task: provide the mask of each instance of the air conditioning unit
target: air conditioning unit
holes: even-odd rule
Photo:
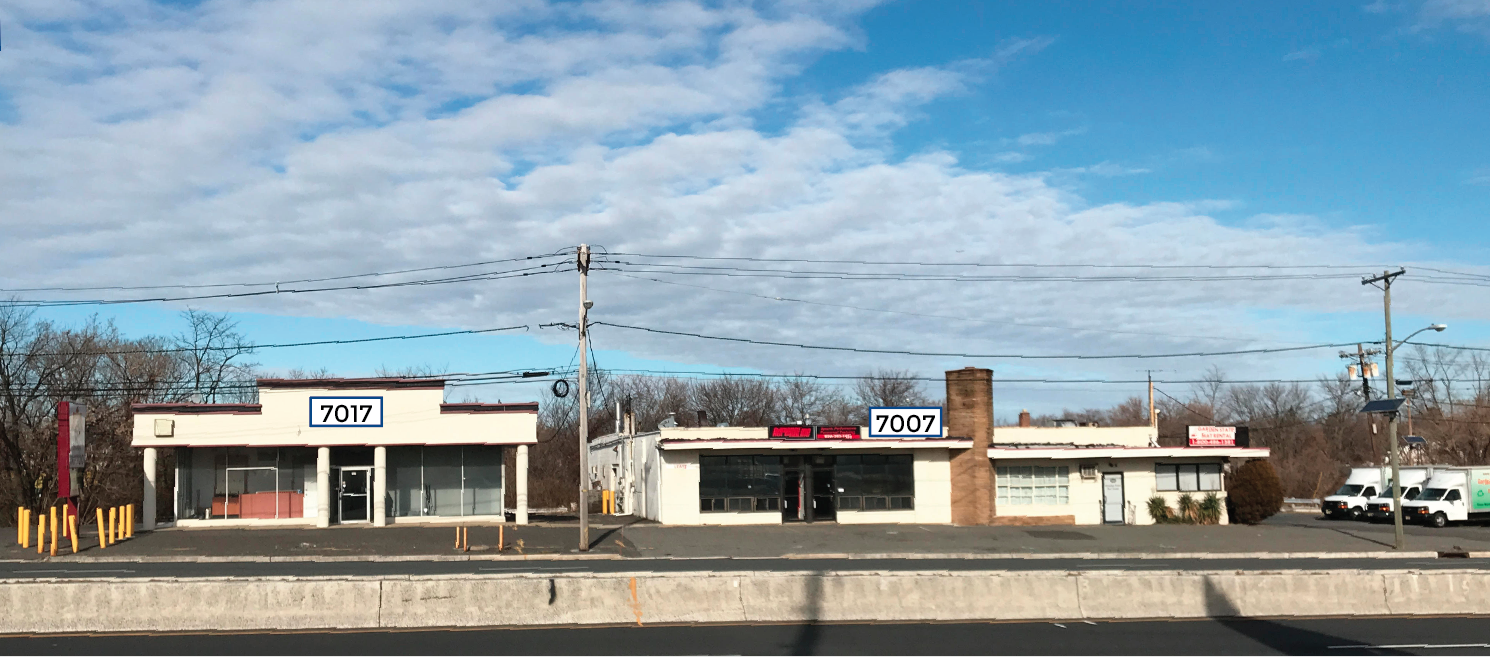
[[[1080,475],[1082,479],[1097,479],[1097,466],[1094,464],[1083,464],[1079,466],[1080,470]]]

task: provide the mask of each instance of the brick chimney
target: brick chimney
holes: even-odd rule
[[[947,429],[949,437],[973,440],[972,449],[951,451],[951,463],[952,523],[959,525],[987,525],[992,523],[995,514],[993,473],[988,453],[993,433],[993,413],[991,383],[992,370],[970,367],[946,372]]]
[[[1027,409],[1022,409],[1019,415],[1018,422],[1018,426],[1024,428],[1031,427],[1031,416]]]

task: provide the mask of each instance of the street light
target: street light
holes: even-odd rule
[[[1390,449],[1389,455],[1392,475],[1392,488],[1395,549],[1400,550],[1405,549],[1405,543],[1402,520],[1400,473],[1400,462],[1398,440],[1398,413],[1390,412],[1388,420],[1388,442]],[[1396,395],[1393,358],[1396,347],[1406,342],[1418,334],[1428,330],[1442,332],[1447,328],[1447,324],[1433,324],[1413,332],[1400,341],[1394,342],[1391,338],[1390,315],[1387,314],[1387,331],[1385,346],[1387,400],[1393,400]]]

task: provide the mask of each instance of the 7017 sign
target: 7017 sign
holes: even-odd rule
[[[383,397],[310,397],[310,427],[379,427],[383,425]]]
[[[879,407],[869,409],[869,438],[881,438],[942,437],[942,407]]]

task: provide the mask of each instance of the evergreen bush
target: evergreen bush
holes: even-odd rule
[[[1228,498],[1227,503],[1231,521],[1235,523],[1255,524],[1277,513],[1282,508],[1283,496],[1281,482],[1273,466],[1267,460],[1250,460],[1241,465],[1229,478],[1227,488]]]

